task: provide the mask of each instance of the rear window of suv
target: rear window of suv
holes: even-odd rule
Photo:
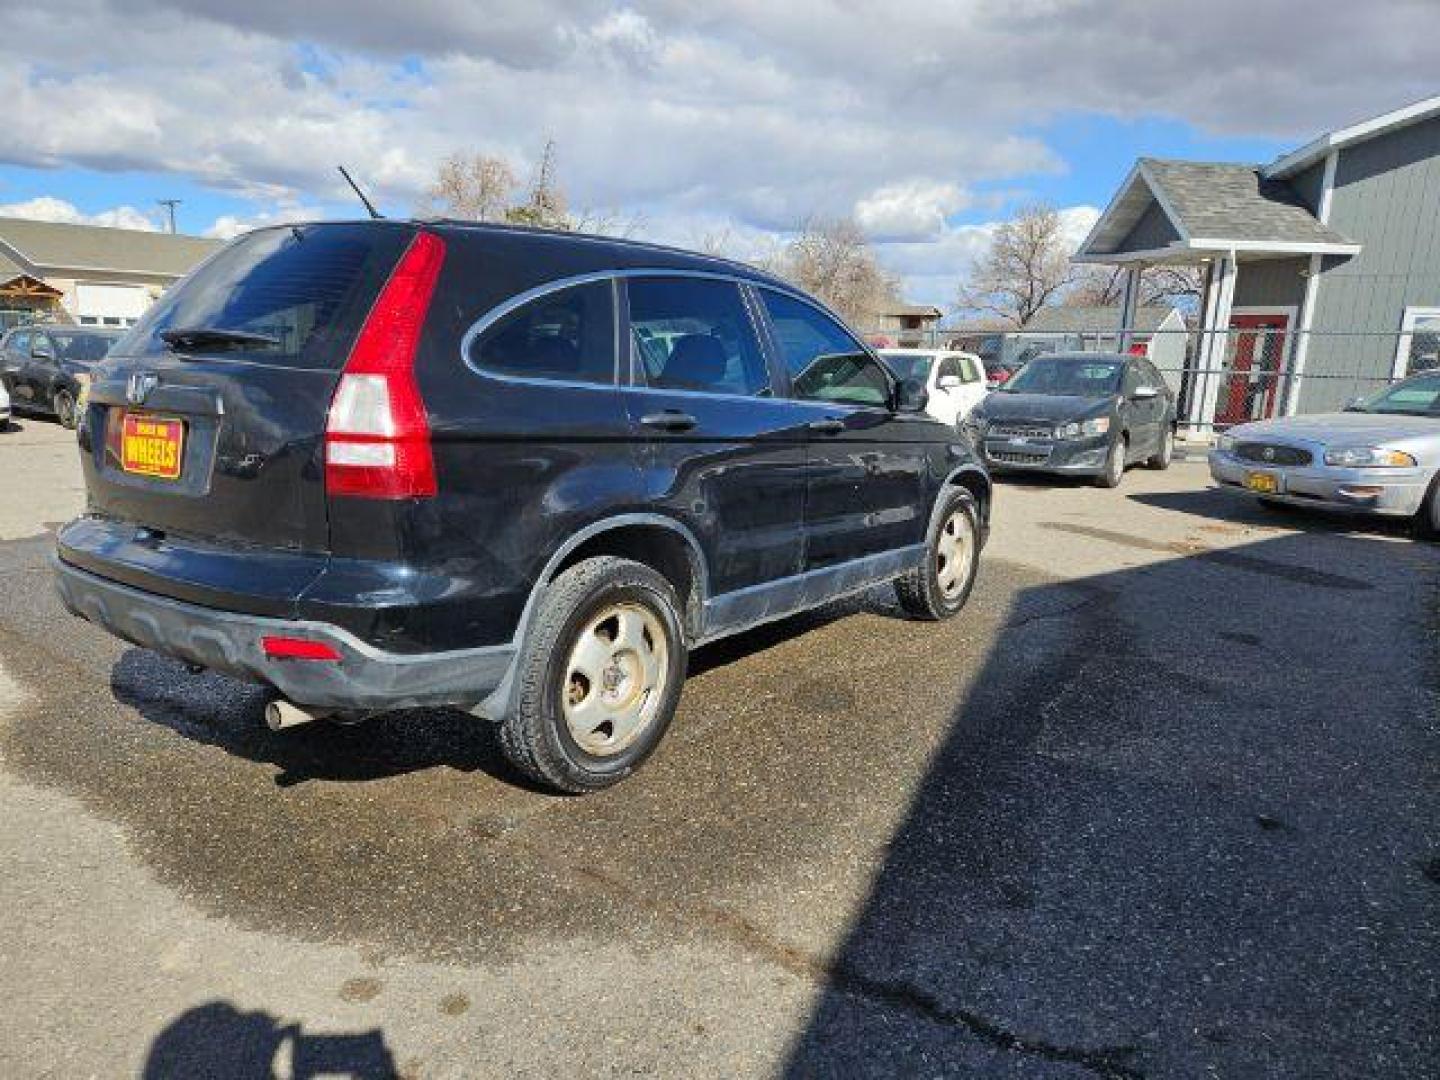
[[[165,330],[226,330],[271,338],[273,342],[198,342],[184,346],[186,354],[242,356],[246,361],[311,368],[338,368],[344,363],[357,328],[413,232],[362,224],[322,224],[278,227],[248,234],[220,251],[158,301],[114,349],[116,355],[152,355],[166,351]]]

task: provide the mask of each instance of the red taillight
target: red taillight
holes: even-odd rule
[[[267,658],[281,660],[338,661],[342,658],[338,651],[326,643],[305,639],[280,636],[264,636],[262,640],[262,648]]]
[[[443,239],[432,233],[419,231],[403,254],[362,326],[331,403],[325,435],[325,475],[327,494],[389,499],[433,496],[437,489],[428,421],[414,373],[414,360],[433,292],[446,253]]]

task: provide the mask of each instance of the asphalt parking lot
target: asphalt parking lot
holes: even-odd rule
[[[584,800],[539,795],[507,773],[487,729],[457,711],[412,712],[352,728],[318,725],[276,735],[262,728],[258,692],[128,647],[61,613],[46,570],[52,528],[81,504],[70,433],[26,419],[0,438],[0,749],[0,1076],[173,1077],[683,1075],[1084,1077],[1435,1076],[1440,1058],[1440,638],[1440,547],[1412,542],[1403,529],[1273,514],[1210,488],[1201,464],[1131,473],[1118,491],[1024,481],[1002,485],[980,584],[964,616],[941,627],[905,622],[882,591],[697,652],[679,716],[657,758],[630,782]]]

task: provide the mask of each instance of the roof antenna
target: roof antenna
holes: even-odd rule
[[[382,219],[383,215],[379,213],[343,165],[337,165],[338,170],[363,204],[372,219]]]

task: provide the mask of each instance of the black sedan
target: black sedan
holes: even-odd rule
[[[91,367],[102,359],[124,332],[118,329],[45,324],[17,327],[0,340],[0,373],[15,409],[54,414],[67,429],[75,427],[77,403],[80,399],[82,382],[88,378]]]
[[[969,429],[987,464],[995,472],[1024,471],[1090,476],[1102,487],[1117,487],[1127,466],[1141,462],[1158,469],[1168,468],[1173,454],[1175,398],[1156,368],[1144,357],[1115,353],[1069,353],[1037,356],[1004,385],[985,398],[973,412]]]

